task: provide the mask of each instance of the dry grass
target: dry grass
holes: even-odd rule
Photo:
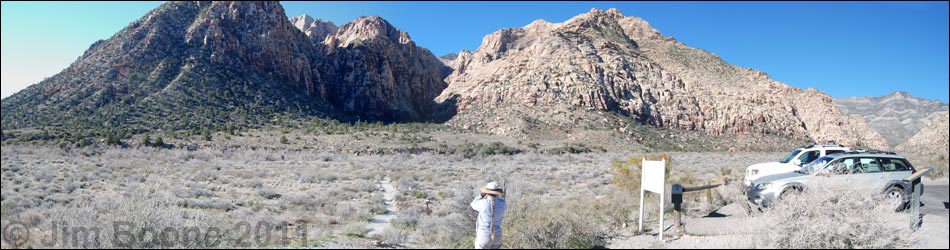
[[[813,248],[858,249],[905,248],[910,247],[914,241],[909,225],[910,215],[906,213],[897,213],[893,211],[893,206],[868,195],[868,191],[846,183],[819,182],[800,194],[788,196],[756,218],[754,223],[764,223],[763,228],[767,228],[767,235],[760,239],[763,246],[770,248]]]
[[[275,231],[308,227],[306,239],[293,235],[285,242],[271,241],[269,246],[292,245],[309,246],[343,237],[356,238],[365,237],[367,221],[383,206],[382,193],[375,188],[378,181],[388,175],[400,193],[396,199],[399,210],[394,230],[381,234],[384,241],[420,247],[472,248],[475,212],[468,206],[479,187],[490,180],[499,181],[508,191],[509,213],[504,222],[506,247],[552,246],[559,247],[600,246],[605,238],[634,226],[638,195],[615,184],[612,162],[627,162],[634,153],[598,152],[577,154],[546,154],[543,149],[557,146],[550,145],[512,155],[492,154],[469,158],[456,154],[442,155],[434,152],[375,154],[356,154],[372,150],[380,138],[365,134],[339,152],[320,147],[305,148],[315,140],[307,135],[245,132],[218,146],[197,143],[198,147],[180,149],[89,147],[66,150],[53,146],[27,146],[5,145],[2,149],[2,223],[25,222],[35,227],[33,234],[49,234],[53,223],[62,221],[86,227],[112,228],[90,218],[119,219],[141,224],[156,225],[233,228],[246,221],[250,223],[265,222]],[[774,153],[666,153],[677,161],[669,182],[693,180],[697,182],[720,177],[724,167],[738,174],[747,165],[777,158]],[[177,247],[200,246],[206,242],[191,241],[180,244],[143,244],[136,247]],[[291,144],[272,149],[282,135],[291,138]],[[578,237],[547,239],[550,233],[570,233]],[[45,249],[40,237],[24,246]],[[512,141],[504,141],[505,145],[525,149],[531,148]],[[568,225],[558,232],[548,231],[549,225]],[[182,145],[183,141],[166,135],[168,143]],[[437,136],[433,141],[423,140],[423,145],[445,142]],[[81,242],[109,248],[109,242]],[[320,139],[345,135],[321,135]],[[220,247],[241,246],[233,242]],[[487,145],[490,141],[470,141]],[[424,212],[428,200],[430,213]]]

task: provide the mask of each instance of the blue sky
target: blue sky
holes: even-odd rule
[[[864,96],[880,96],[895,91],[907,91],[916,96],[948,102],[950,33],[947,2],[282,2],[288,16],[306,14],[342,25],[360,16],[380,15],[400,29],[407,31],[416,43],[431,50],[438,56],[463,49],[476,50],[485,35],[504,27],[521,27],[538,18],[558,23],[594,8],[617,8],[626,15],[644,18],[662,33],[687,44],[717,54],[731,64],[765,71],[774,79],[799,88],[815,87],[835,97]],[[161,2],[2,2],[2,74],[2,97],[6,96],[61,71],[78,57],[95,40],[106,39],[159,4]]]

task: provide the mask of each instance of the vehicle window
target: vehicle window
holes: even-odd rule
[[[878,173],[883,171],[879,162],[877,158],[859,158],[855,165],[851,170],[851,173]]]
[[[909,166],[904,160],[898,159],[887,158],[883,158],[881,159],[880,160],[882,165],[884,169],[884,171],[911,171],[910,167]]]
[[[829,157],[822,157],[802,167],[802,170],[808,173],[813,173],[818,170],[830,161],[835,158]]]
[[[856,162],[854,158],[849,158],[840,160],[828,165],[827,169],[832,173],[838,175],[849,174],[851,171],[851,167],[856,164],[854,163]]]
[[[788,163],[802,151],[800,150],[796,150],[779,162],[782,163]]]
[[[810,151],[803,154],[799,159],[803,165],[811,162],[819,158],[820,156],[820,151],[816,150],[812,151]]]

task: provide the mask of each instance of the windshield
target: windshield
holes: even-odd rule
[[[823,167],[832,160],[835,158],[833,157],[823,157],[808,164],[803,166],[800,171],[803,173],[807,174],[812,173],[817,170]]]
[[[796,150],[782,160],[781,159],[780,163],[788,163],[798,155],[801,151],[802,150]]]

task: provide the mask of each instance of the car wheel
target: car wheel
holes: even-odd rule
[[[797,195],[802,193],[802,190],[801,190],[797,188],[791,187],[783,190],[780,194],[779,200],[785,199],[787,196],[792,195]]]
[[[897,186],[892,186],[884,191],[883,195],[885,201],[889,206],[894,207],[895,211],[901,211],[905,208],[904,203],[905,205],[904,198],[904,190]]]

